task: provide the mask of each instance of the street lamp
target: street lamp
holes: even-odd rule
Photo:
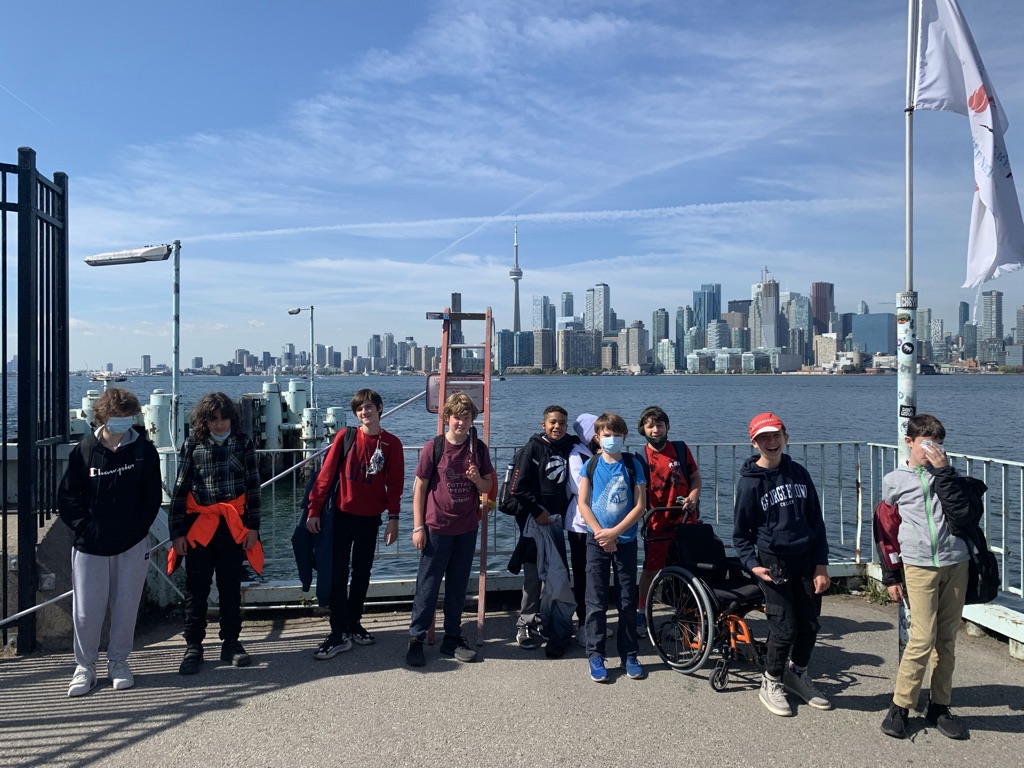
[[[310,330],[310,372],[309,377],[310,385],[309,389],[310,403],[314,409],[316,406],[314,385],[315,371],[315,356],[316,352],[314,336],[314,305],[307,307],[298,307],[287,309],[288,314],[293,315],[297,315],[306,310],[309,310]]]
[[[110,252],[87,257],[84,262],[91,266],[107,266],[167,260],[173,253],[172,326],[173,330],[172,369],[171,439],[175,449],[179,448],[182,438],[179,414],[180,402],[180,240],[174,240],[172,245],[148,246],[141,248]]]

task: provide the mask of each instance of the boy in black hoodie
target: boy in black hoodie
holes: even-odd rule
[[[807,666],[819,629],[820,597],[829,587],[827,542],[820,503],[813,481],[805,468],[783,453],[788,437],[782,421],[771,412],[755,416],[748,427],[751,443],[760,453],[745,460],[737,486],[734,516],[734,548],[744,567],[763,583],[769,631],[766,668],[760,691],[760,701],[774,714],[786,717],[794,714],[786,697],[787,689],[816,709],[831,710],[831,704],[814,686],[807,672]]]
[[[567,489],[568,456],[579,439],[567,434],[567,411],[559,405],[550,405],[545,409],[542,419],[543,432],[533,435],[520,456],[513,474],[511,494],[519,506],[516,518],[521,534],[509,568],[520,562],[524,573],[524,582],[520,616],[517,621],[517,642],[522,649],[536,649],[543,640],[539,619],[542,584],[538,576],[536,545],[533,538],[521,536],[530,517],[539,525],[552,525],[552,516],[559,516],[559,523],[566,513],[570,499]],[[549,656],[561,656],[570,641],[571,637],[559,638],[549,637],[547,649]],[[565,561],[564,547],[561,556]]]
[[[107,649],[107,674],[115,691],[133,687],[135,680],[127,660],[132,649],[137,616],[150,560],[149,529],[158,514],[163,496],[158,453],[141,428],[136,428],[134,422],[141,409],[138,398],[126,389],[110,388],[99,397],[94,406],[95,430],[87,433],[71,453],[58,493],[59,516],[75,535],[72,557],[73,609],[75,672],[68,690],[68,697],[84,696],[97,684],[96,668],[103,625],[109,608],[110,625]]]

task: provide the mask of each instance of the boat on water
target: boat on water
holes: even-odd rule
[[[127,376],[110,373],[102,373],[93,375],[90,380],[94,382],[113,383],[118,383],[127,381]]]

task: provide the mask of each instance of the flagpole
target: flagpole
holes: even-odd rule
[[[919,19],[919,0],[908,0],[908,40],[905,123],[905,290],[896,294],[897,313],[896,317],[898,373],[897,377],[898,397],[897,443],[899,462],[903,464],[909,457],[909,449],[903,439],[906,433],[907,420],[916,413],[917,348],[916,327],[918,297],[913,288],[913,123],[917,44]]]

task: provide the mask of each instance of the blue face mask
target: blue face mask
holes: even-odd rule
[[[216,442],[221,443],[227,440],[230,435],[232,430],[229,428],[226,432],[219,434],[211,432],[210,433],[211,438]]]
[[[105,425],[108,432],[112,434],[123,434],[130,430],[134,423],[134,416],[123,416],[121,417],[109,417]]]
[[[615,436],[601,437],[601,446],[604,451],[612,454],[621,452],[624,446],[624,437],[615,435]]]

